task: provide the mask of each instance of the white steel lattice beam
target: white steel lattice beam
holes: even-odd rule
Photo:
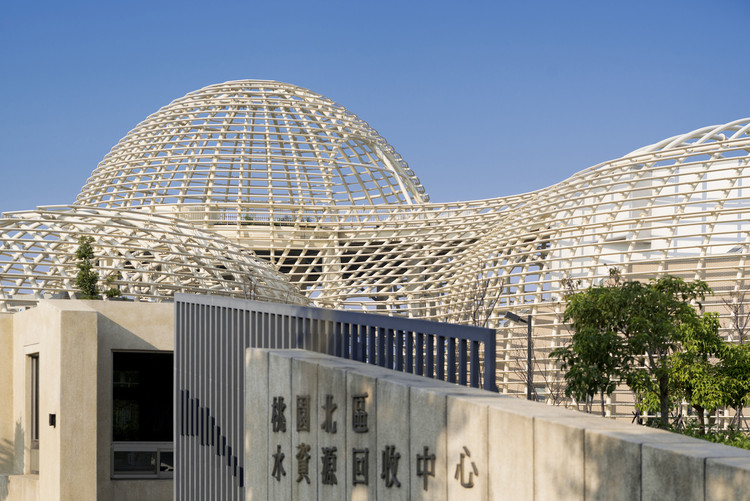
[[[508,323],[504,312],[533,316],[535,347],[548,393],[558,374],[545,354],[570,336],[562,322],[564,286],[579,280],[588,285],[606,278],[611,267],[618,267],[627,278],[645,279],[666,273],[707,281],[718,293],[706,306],[727,316],[721,301],[733,291],[750,289],[747,266],[750,236],[750,118],[708,127],[660,141],[623,157],[596,165],[547,188],[516,196],[449,204],[431,203],[417,177],[395,150],[364,121],[329,99],[302,88],[278,82],[245,80],[209,86],[180,98],[148,117],[114,147],[91,175],[72,208],[64,209],[54,237],[5,238],[2,251],[17,257],[0,264],[8,279],[2,285],[7,297],[26,291],[31,295],[71,288],[69,252],[63,230],[79,209],[85,215],[73,232],[89,231],[108,252],[129,261],[133,295],[156,297],[180,287],[239,294],[238,287],[223,280],[220,266],[207,260],[202,271],[191,276],[196,254],[206,246],[218,258],[247,248],[274,266],[318,306],[372,310],[389,314],[473,324],[480,317],[498,331],[498,382],[508,392],[525,391],[514,363],[525,340],[524,327]],[[116,211],[123,224],[102,223],[96,231],[86,229],[87,206]],[[22,224],[29,235],[43,234],[53,211],[41,211]],[[138,237],[125,237],[151,221],[163,235],[157,242],[138,244]],[[225,269],[241,265],[271,281],[269,270],[234,257]],[[293,294],[287,283],[274,282],[266,296],[271,299]],[[201,235],[200,244],[192,247],[185,242],[187,227]],[[38,271],[33,252],[42,252],[45,269]],[[47,251],[29,250],[33,242]]]
[[[135,300],[162,300],[171,298],[175,292],[209,293],[223,295],[244,296],[262,300],[304,304],[309,303],[289,280],[251,252],[215,234],[200,230],[187,223],[162,215],[150,215],[135,211],[73,207],[51,207],[30,211],[6,213],[0,221],[0,308],[4,311],[26,306],[44,298],[74,298],[78,261],[75,256],[80,236],[92,237],[97,271],[103,280],[112,275],[115,285],[124,297]]]

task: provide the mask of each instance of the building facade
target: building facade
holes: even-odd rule
[[[114,301],[43,300],[37,307],[13,314],[0,314],[0,402],[0,500],[171,500],[173,467],[171,382],[174,327],[173,305]]]
[[[377,311],[385,314],[491,327],[498,331],[498,385],[509,393],[524,392],[518,361],[525,362],[526,327],[507,320],[506,312],[532,317],[540,398],[553,398],[560,381],[546,353],[570,337],[562,319],[566,284],[592,285],[608,277],[610,267],[618,267],[625,278],[650,279],[666,273],[707,281],[716,293],[705,306],[722,314],[723,335],[736,340],[738,330],[730,311],[745,315],[750,197],[750,118],[681,134],[583,170],[565,180],[530,193],[469,202],[433,203],[413,170],[386,140],[356,115],[326,97],[293,85],[272,81],[240,80],[206,87],[173,101],[141,122],[116,145],[91,174],[77,198],[60,219],[88,218],[103,274],[121,273],[114,281],[126,297],[142,300],[169,300],[175,292],[194,292],[312,304],[327,308]],[[40,239],[38,226],[58,217],[52,208],[35,212],[6,214],[0,225],[0,304],[7,309],[24,307],[43,297],[74,296],[74,240],[68,237],[66,267],[58,265],[55,239],[81,231],[80,225]],[[118,239],[141,226],[160,230],[158,237],[139,246],[137,237],[124,239],[133,248],[122,253]],[[191,231],[201,236],[199,245],[178,246]],[[204,245],[214,258],[191,266],[201,256]],[[30,242],[44,249],[33,256],[25,251]]]

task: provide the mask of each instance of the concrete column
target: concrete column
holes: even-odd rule
[[[750,453],[749,457],[735,458],[707,459],[706,464],[706,500],[732,499],[736,500],[741,499],[748,494],[748,486],[750,486]]]
[[[480,399],[448,393],[446,404],[447,408],[447,470],[448,500],[486,500],[488,495],[488,480],[489,472],[487,439],[488,429],[488,415],[487,404]]]
[[[319,448],[318,444],[319,414],[317,407],[318,398],[317,377],[317,365],[313,362],[305,359],[304,352],[295,352],[300,358],[292,359],[292,396],[288,406],[291,419],[292,454],[290,458],[288,474],[292,476],[292,500],[317,501],[317,483],[319,476]]]
[[[641,492],[641,437],[632,433],[625,433],[614,430],[601,431],[592,427],[585,430],[584,470],[585,476],[585,499],[590,500],[614,501],[618,500],[627,501],[640,498]]]
[[[0,402],[5,402],[5,405],[0,405],[0,474],[6,474],[15,473],[14,469],[15,429],[13,417],[13,338],[13,319],[11,314],[0,313]]]
[[[96,501],[97,495],[97,313],[93,311],[61,311],[60,316],[60,331],[56,340],[45,339],[58,345],[59,350],[53,360],[42,359],[40,353],[40,365],[49,363],[57,368],[59,386],[51,391],[59,392],[57,408],[50,408],[48,413],[40,416],[40,429],[47,429],[47,435],[56,435],[58,457],[51,457],[45,452],[46,444],[40,439],[40,480],[47,470],[58,470],[53,482],[58,483],[60,501]],[[47,482],[41,481],[40,499],[54,499],[45,497]],[[55,425],[50,425],[49,413],[55,414]],[[40,380],[46,382],[41,375]]]
[[[348,402],[346,369],[340,365],[330,360],[321,360],[318,369],[318,387],[317,404],[314,411],[318,414],[318,425],[317,429],[318,439],[318,448],[312,456],[317,461],[319,470],[318,483],[318,500],[341,501],[352,499],[347,497],[347,486],[350,481],[347,476],[346,459],[348,455],[346,451],[347,417]]]
[[[447,501],[447,487],[449,471],[446,463],[447,447],[446,404],[446,395],[433,388],[413,383],[410,389],[409,426],[411,435],[409,456],[411,468],[411,476],[410,491],[411,499],[427,501]]]
[[[491,434],[488,438],[489,471],[490,477],[489,498],[494,500],[521,501],[534,501],[533,483],[534,447],[533,418],[530,412],[508,406],[490,405],[488,409],[488,428]],[[513,397],[497,397],[506,400]]]
[[[245,360],[245,386],[246,390],[245,405],[245,493],[246,501],[264,501],[268,499],[268,484],[269,480],[268,463],[268,442],[269,428],[267,419],[269,403],[268,374],[269,364],[269,350],[255,349],[247,349]]]
[[[378,485],[381,481],[379,474],[379,452],[377,439],[380,428],[375,426],[379,421],[378,411],[379,409],[377,379],[373,376],[364,374],[361,370],[347,372],[347,404],[346,419],[344,423],[347,438],[345,451],[341,456],[345,464],[347,475],[346,491],[347,499],[358,500],[376,500],[378,493]]]
[[[291,379],[291,359],[273,352],[269,358],[268,385],[269,399],[265,423],[268,428],[268,455],[267,459],[268,471],[268,500],[289,501],[292,497],[292,484],[294,476],[295,454],[292,448],[292,413],[294,406],[292,402]]]
[[[534,418],[534,491],[536,500],[548,500],[552,501],[575,500],[583,499],[584,493],[584,427],[576,425],[575,421],[567,418],[560,419],[550,418]]]
[[[732,458],[750,459],[750,454],[747,450],[695,440],[684,436],[680,442],[646,443],[642,444],[642,501],[653,501],[666,499],[695,500],[704,500],[703,494],[706,493],[706,499],[712,499],[713,493],[706,488],[707,474],[707,462],[713,458],[725,460]],[[710,479],[715,480],[716,469]],[[747,487],[742,494],[747,495]],[[722,499],[717,495],[713,499]]]
[[[410,390],[408,384],[400,380],[381,377],[377,382],[377,471],[377,495],[376,499],[380,501],[401,500],[405,501],[410,499],[410,482],[416,482],[414,463],[417,457],[411,454],[410,431]]]

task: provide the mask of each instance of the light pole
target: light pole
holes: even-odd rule
[[[532,341],[532,317],[529,313],[526,320],[511,312],[506,312],[504,317],[514,322],[527,323],[527,400],[534,400],[533,393],[534,389],[533,384],[533,376],[532,353],[533,346]]]

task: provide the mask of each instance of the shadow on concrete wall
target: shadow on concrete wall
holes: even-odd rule
[[[158,351],[155,345],[147,341],[128,328],[107,317],[100,312],[97,319],[97,330],[100,336],[104,336],[111,342],[115,344],[114,349]]]
[[[25,462],[25,432],[21,423],[17,420],[15,428],[15,464],[12,470],[13,473],[19,474],[23,473],[23,470]]]
[[[9,475],[21,473],[24,462],[24,430],[19,420],[15,425],[14,442],[6,439],[0,440],[0,501],[6,500],[9,494]]]
[[[22,471],[24,459],[24,430],[20,421],[16,421],[15,427],[14,440],[12,441],[6,439],[0,440],[0,474],[17,474]]]
[[[4,438],[3,440],[0,440],[0,475],[13,473],[14,469],[15,446],[13,442]]]
[[[4,501],[7,499],[9,492],[9,480],[7,475],[0,474],[0,501]]]

